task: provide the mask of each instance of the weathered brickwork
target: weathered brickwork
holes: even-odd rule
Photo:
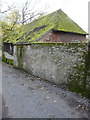
[[[77,34],[73,33],[66,32],[62,32],[58,31],[60,32],[56,32],[52,30],[49,32],[44,36],[40,39],[40,41],[45,42],[70,42],[77,41],[81,42],[86,41],[86,35]]]

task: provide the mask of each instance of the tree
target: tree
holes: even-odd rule
[[[4,41],[8,36],[9,34],[10,36],[10,33],[20,26],[20,16],[19,11],[15,9],[16,10],[14,10],[11,12],[6,16],[6,21],[8,22],[2,21],[0,21],[0,22],[2,29],[2,40]]]
[[[3,56],[4,49],[4,43],[5,37],[6,39],[9,34],[11,32],[8,30],[10,27],[10,25],[9,24],[4,22],[5,21],[0,21],[0,53],[2,54],[0,54],[0,60],[2,58],[3,59],[3,57],[2,57],[1,56]],[[6,15],[4,14],[7,13],[12,9],[14,8],[14,5],[11,5],[7,7],[7,9],[3,10],[1,9],[3,6],[3,2],[2,4],[1,0],[0,1],[0,16],[1,16],[0,20],[1,20],[2,17]],[[13,28],[13,27],[12,26],[12,28]]]
[[[32,0],[28,1],[30,0],[27,0],[25,4],[22,9],[22,24],[24,24],[28,22],[28,21],[31,22],[33,21],[31,20],[35,20],[34,19],[39,17],[40,16],[44,15],[46,13],[42,11],[45,11],[45,9],[41,10],[38,12],[36,11],[32,12],[33,8],[34,8],[36,3],[37,3],[37,0],[35,0],[34,4],[30,10],[29,7],[30,3],[31,5]]]
[[[10,12],[6,18],[8,23],[10,27],[9,29],[10,31],[14,30],[18,27],[20,26],[20,18],[21,16],[18,10],[16,9],[15,9],[11,12]]]
[[[4,10],[2,10],[3,4],[4,3],[0,0],[0,14],[3,14],[9,11],[14,8],[15,8],[14,4],[7,6],[8,7]]]
[[[3,22],[5,21],[0,21],[0,25],[2,28],[0,31],[0,50],[3,56],[4,48],[4,41],[10,33],[10,31],[6,30],[10,28],[9,27],[8,23]],[[0,57],[1,57],[1,56],[0,55]]]
[[[2,40],[3,40],[7,37],[10,32],[10,31],[7,30],[10,28],[7,22],[6,24],[4,21],[0,21],[0,23],[2,27],[2,31],[1,32],[2,36]]]
[[[5,13],[7,13],[12,9],[14,8],[14,4],[10,5],[4,10],[2,10],[4,4],[5,3],[0,0],[0,17],[1,15],[0,22],[0,44],[1,44],[3,39],[8,35],[9,31],[8,30],[6,30],[10,28],[9,24],[4,22],[2,19],[3,15],[5,18]]]

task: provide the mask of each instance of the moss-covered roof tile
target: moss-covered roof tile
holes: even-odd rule
[[[10,41],[8,42],[12,42],[15,43],[13,44],[22,42],[25,43],[29,43],[33,41],[34,42],[48,31],[52,29],[55,29],[61,31],[70,32],[82,34],[88,34],[81,28],[72,20],[60,9],[61,10],[58,10],[41,18],[33,21],[34,22],[28,23],[30,24],[22,25],[21,27],[14,31],[12,33],[5,42],[7,42],[8,39]]]

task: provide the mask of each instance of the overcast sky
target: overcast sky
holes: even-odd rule
[[[88,3],[90,0],[33,0],[32,1],[30,5],[30,8],[32,8],[35,2],[36,1],[36,3],[33,10],[35,11],[36,9],[36,11],[39,10],[43,10],[45,8],[49,8],[45,10],[48,12],[46,13],[50,13],[56,10],[61,9],[73,20],[82,28],[87,32],[88,32]],[[4,0],[4,3],[2,8],[3,8],[4,10],[6,5],[10,5],[14,2],[19,10],[21,10],[22,7],[26,1],[27,0]]]

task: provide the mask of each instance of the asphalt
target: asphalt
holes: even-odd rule
[[[11,66],[4,63],[2,63],[2,117],[5,118],[89,118],[89,112],[88,103],[88,99],[85,98],[81,98],[69,91],[62,90],[61,88],[57,88],[55,85],[51,84],[48,83],[40,78],[24,72],[20,70],[16,69]]]
[[[0,61],[0,120],[2,117],[2,65]],[[0,60],[1,62],[1,58]]]

